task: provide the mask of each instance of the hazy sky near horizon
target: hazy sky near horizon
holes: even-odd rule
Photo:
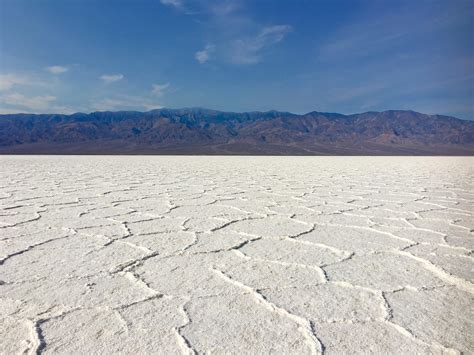
[[[474,1],[468,0],[399,0],[100,0],[0,0],[0,112],[66,113],[111,110],[148,110],[161,107],[203,107],[229,111],[280,110],[302,113],[313,111],[351,113],[392,109],[411,109],[419,112],[446,114],[474,120]]]

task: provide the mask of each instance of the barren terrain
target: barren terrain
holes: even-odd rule
[[[70,115],[50,114],[0,114],[0,154],[21,154],[146,155],[300,155],[401,155],[474,156],[474,122],[441,115],[429,115],[412,111],[395,110],[346,115],[313,111],[302,115],[276,111],[235,113],[210,110],[201,108],[171,109],[166,108],[145,112],[132,111],[80,113]]]
[[[1,156],[0,166],[0,353],[86,354],[91,353],[275,353],[294,354],[327,353],[474,353],[474,272],[473,251],[474,158],[415,157],[227,157]]]

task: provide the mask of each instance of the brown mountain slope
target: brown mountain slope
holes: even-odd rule
[[[266,112],[232,113],[201,109],[187,109],[173,110],[163,109],[146,112],[97,112],[89,114],[57,115],[40,115],[26,114],[0,115],[0,153],[5,154],[243,154],[312,155],[327,154],[360,155],[474,155],[474,122],[438,115],[428,115],[410,111],[370,112],[352,115],[314,112],[303,115],[272,111]]]

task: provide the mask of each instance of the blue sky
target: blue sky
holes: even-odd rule
[[[204,107],[229,111],[280,110],[303,113],[315,110],[330,112],[351,113],[392,109],[411,109],[423,112],[453,115],[461,118],[474,119],[474,2],[469,0],[422,1],[361,0],[65,0],[0,0],[0,112],[51,112],[64,113],[110,110],[148,110],[161,107]]]

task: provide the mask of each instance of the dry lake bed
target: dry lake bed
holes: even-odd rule
[[[474,353],[474,261],[474,158],[416,157],[231,157],[1,156],[0,161],[0,353],[100,354],[121,353],[159,354],[192,353],[303,354],[316,353]]]

